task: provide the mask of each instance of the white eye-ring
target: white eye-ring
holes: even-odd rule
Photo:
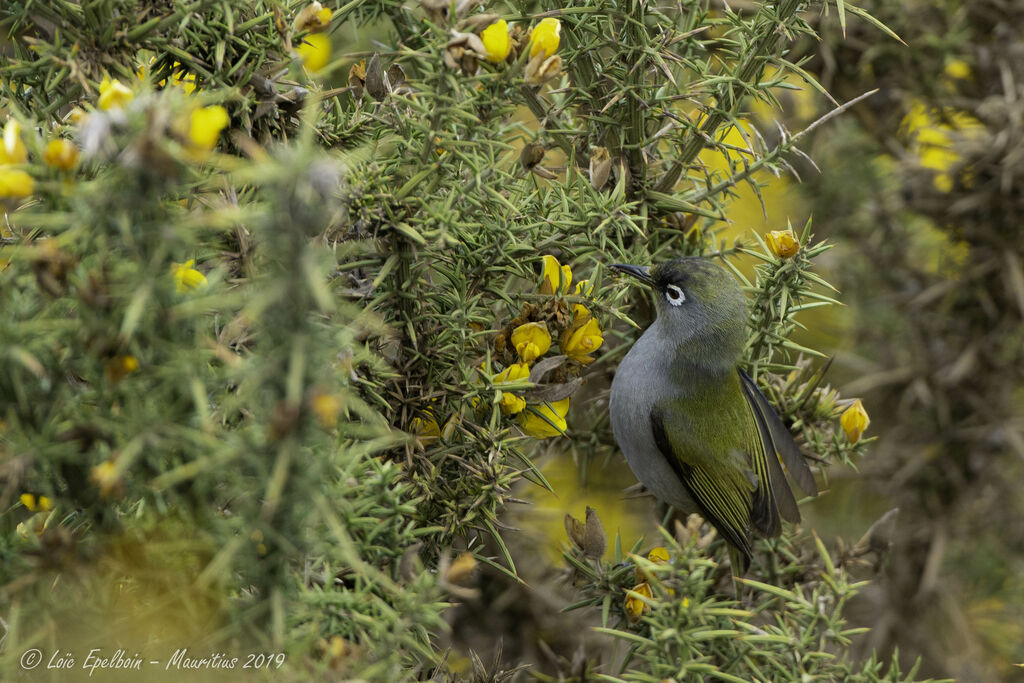
[[[686,298],[682,289],[675,285],[669,284],[666,289],[665,294],[666,299],[672,306],[678,306],[685,302]]]

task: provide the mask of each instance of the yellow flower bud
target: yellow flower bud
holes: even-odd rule
[[[870,419],[860,399],[858,399],[843,412],[840,418],[840,422],[841,426],[851,443],[857,443],[870,423]]]
[[[522,324],[514,330],[511,337],[512,344],[516,350],[523,362],[528,363],[545,354],[551,346],[551,337],[545,324],[540,322]]]
[[[540,288],[540,293],[545,294],[564,294],[567,292],[572,279],[572,272],[570,266],[566,265],[562,266],[555,257],[545,254],[542,258],[543,268],[542,282]]]
[[[971,68],[966,61],[959,59],[952,59],[944,66],[944,73],[951,78],[958,79],[968,79],[971,75]]]
[[[537,406],[521,413],[519,419],[520,426],[527,435],[539,439],[562,435],[567,427],[565,417],[569,408],[569,397],[553,403]]]
[[[229,123],[230,119],[226,109],[218,104],[197,109],[191,112],[189,120],[188,142],[190,147],[196,151],[207,152],[214,149],[221,132]]]
[[[644,613],[650,612],[650,605],[644,600],[653,598],[653,594],[650,586],[646,581],[633,587],[627,594],[624,607],[627,618],[631,623],[637,623]]]
[[[177,291],[180,293],[185,293],[191,290],[197,289],[207,284],[207,279],[202,273],[194,268],[195,260],[191,259],[182,264],[174,263],[171,268]]]
[[[543,52],[545,58],[551,57],[557,51],[560,41],[560,33],[561,27],[560,22],[557,18],[549,17],[541,20],[531,33],[530,42],[530,57],[532,58]]]
[[[45,496],[39,496],[38,501],[38,506],[40,510],[45,511],[50,511],[52,508],[52,500]]]
[[[325,428],[329,428],[334,427],[343,408],[343,403],[337,395],[328,393],[322,393],[318,392],[312,398],[310,402],[310,406],[315,417],[320,425]]]
[[[108,460],[93,467],[90,474],[90,480],[99,487],[101,497],[106,498],[118,492],[122,485],[121,477],[116,465],[113,461]]]
[[[37,508],[36,499],[34,495],[29,493],[22,493],[19,499],[23,506],[30,511],[34,512]]]
[[[100,85],[100,94],[96,105],[103,110],[118,109],[122,108],[133,99],[134,93],[126,86],[118,80],[111,81],[108,76],[104,78]]]
[[[764,236],[769,249],[773,255],[781,259],[788,259],[795,255],[799,249],[799,244],[791,230],[785,230],[781,231],[771,231]]]
[[[589,355],[603,345],[603,334],[596,319],[590,316],[585,307],[579,306],[584,310],[579,312],[585,314],[585,322],[575,327],[567,329],[561,340],[561,351],[570,358],[585,365],[591,363],[595,359]]]
[[[303,64],[310,72],[315,73],[323,69],[329,63],[331,52],[331,43],[329,35],[325,33],[315,33],[306,36],[296,50]]]
[[[118,382],[125,376],[130,373],[138,371],[139,363],[136,357],[132,355],[125,355],[123,356],[116,356],[108,361],[105,368],[105,373],[108,380],[112,382]]]
[[[455,559],[447,569],[445,574],[445,578],[449,583],[460,584],[467,582],[471,577],[476,568],[478,563],[474,556],[469,552],[463,552]]]
[[[22,198],[31,195],[34,189],[34,180],[29,174],[24,171],[8,168],[0,167],[0,198]]]
[[[62,170],[69,171],[77,164],[79,153],[78,149],[71,141],[64,139],[53,139],[48,143],[43,156],[44,162],[48,165]]]
[[[492,63],[500,63],[506,60],[511,50],[512,42],[509,33],[507,23],[503,18],[489,25],[481,32],[480,37],[487,52],[486,60]]]
[[[5,164],[19,164],[27,161],[27,150],[20,136],[21,126],[15,119],[9,119],[3,128],[2,144],[0,144],[0,165]]]

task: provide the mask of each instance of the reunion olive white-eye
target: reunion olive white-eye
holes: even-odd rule
[[[790,432],[752,380],[738,365],[745,341],[746,300],[735,278],[721,267],[704,258],[682,258],[649,268],[629,265],[612,265],[613,270],[632,276],[653,290],[657,317],[630,350],[617,369],[611,389],[610,414],[615,438],[635,476],[651,493],[684,514],[699,512],[740,555],[744,572],[751,559],[753,536],[777,536],[781,531],[781,519],[793,522],[801,520],[796,500],[789,487],[784,470],[807,495],[817,495],[815,480]]]

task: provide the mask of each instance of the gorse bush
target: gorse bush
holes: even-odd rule
[[[752,100],[774,101],[788,74],[811,79],[789,52],[795,40],[815,38],[806,16],[824,10],[871,19],[853,6],[786,1],[711,11],[706,3],[585,2],[558,9],[523,1],[483,8],[472,2],[349,2],[336,11],[302,1],[134,3],[114,0],[43,4],[13,1],[0,8],[0,23],[9,37],[0,69],[4,123],[0,193],[6,212],[0,256],[0,485],[4,666],[13,673],[25,648],[121,647],[147,655],[159,648],[285,653],[273,676],[327,675],[391,681],[460,676],[439,644],[449,603],[485,600],[472,584],[475,567],[516,578],[516,558],[501,515],[523,484],[549,486],[536,460],[550,450],[585,461],[615,452],[602,387],[648,310],[607,275],[612,262],[648,263],[688,254],[720,257],[752,293],[747,368],[817,460],[849,463],[863,452],[866,413],[823,383],[819,354],[791,339],[802,311],[833,303],[834,290],[814,272],[814,259],[828,248],[805,228],[729,245],[718,236],[738,184],[759,188],[766,172],[784,172],[800,138],[785,132],[773,147],[744,118]],[[628,659],[587,653],[606,679],[909,680],[896,665],[851,662],[840,609],[857,588],[825,550],[802,537],[765,542],[738,603],[714,564],[721,545],[690,523],[691,533],[665,533],[667,562],[656,563],[616,550],[612,565],[591,549],[567,552],[584,606],[597,606],[603,631],[632,645]],[[375,31],[374,52],[332,54],[352,28]],[[722,173],[700,161],[709,150],[728,161]],[[527,675],[513,664],[498,662],[506,677]],[[477,661],[476,678],[501,677]]]

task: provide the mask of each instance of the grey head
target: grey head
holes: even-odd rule
[[[679,353],[684,348],[687,364],[708,371],[733,371],[743,348],[745,337],[746,299],[735,278],[728,271],[705,258],[690,257],[667,261],[651,268],[619,264],[611,265],[612,269],[633,276],[653,289],[657,318],[645,334],[654,336],[666,351]]]

